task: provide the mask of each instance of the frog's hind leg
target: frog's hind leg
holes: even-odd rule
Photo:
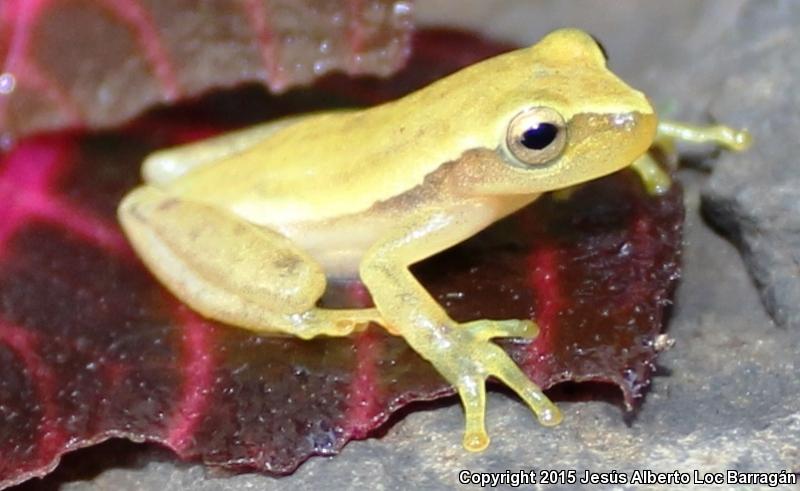
[[[162,283],[181,300],[206,317],[259,332],[281,332],[307,339],[319,335],[341,336],[366,327],[370,322],[383,323],[376,309],[319,309],[315,305],[326,287],[326,278],[321,268],[314,260],[279,233],[250,224],[229,213],[203,204],[171,197],[155,188],[147,186],[134,191],[120,204],[119,217],[125,231],[139,254]]]
[[[195,168],[208,164],[217,162],[244,152],[266,139],[277,131],[308,117],[308,115],[299,115],[285,118],[226,133],[200,141],[156,151],[147,157],[142,166],[142,174],[146,183],[157,185],[164,185],[182,176]]]

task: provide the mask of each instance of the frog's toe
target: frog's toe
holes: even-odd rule
[[[545,396],[540,387],[533,383],[503,351],[501,356],[492,356],[486,367],[489,373],[500,380],[521,397],[526,404],[536,415],[541,425],[548,426],[556,426],[562,421],[562,415],[558,407]]]
[[[484,341],[494,338],[501,337],[516,337],[529,339],[533,339],[538,335],[539,329],[535,322],[528,320],[509,319],[507,320],[491,320],[486,319],[469,322],[462,324],[462,328],[468,330],[477,340]]]
[[[467,377],[459,383],[457,389],[461,399],[465,412],[466,425],[463,442],[464,449],[475,452],[484,450],[489,445],[490,439],[485,428],[485,402],[486,398],[485,389],[485,381],[479,377]]]
[[[321,335],[339,337],[347,336],[353,333],[363,331],[372,323],[381,325],[385,323],[375,308],[357,309],[328,309],[316,308],[302,314],[289,316],[293,327],[291,333],[303,339],[310,339]]]
[[[475,337],[467,341],[460,337],[455,338],[456,352],[449,351],[446,359],[433,360],[444,376],[455,385],[464,406],[466,423],[463,445],[468,451],[481,451],[489,445],[489,437],[485,428],[485,382],[488,377],[492,376],[497,378],[518,394],[536,415],[540,423],[546,426],[553,426],[559,424],[562,418],[560,411],[543,393],[541,389],[527,377],[502,348],[492,342]],[[481,338],[488,332],[496,332],[487,327],[479,333]],[[469,323],[466,327],[474,329],[475,323]],[[457,341],[466,341],[463,345]]]
[[[305,323],[299,326],[293,328],[292,334],[304,340],[310,340],[319,336],[340,337],[346,337],[359,330],[357,324],[346,322],[339,322],[324,324],[316,323]]]

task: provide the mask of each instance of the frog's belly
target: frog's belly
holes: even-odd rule
[[[389,233],[393,226],[396,227],[397,221],[386,216],[366,220],[346,219],[290,224],[273,224],[274,229],[291,239],[301,249],[313,257],[322,267],[327,277],[339,279],[358,279],[360,265],[364,255],[371,246]]]
[[[373,245],[397,233],[403,222],[408,219],[409,210],[402,207],[382,206],[372,208],[365,213],[359,213],[333,219],[298,223],[273,223],[265,225],[285,235],[320,264],[328,278],[345,279],[354,279],[359,277],[359,268],[366,253]],[[461,217],[462,223],[458,226],[450,227],[450,236],[438,237],[432,244],[424,240],[419,241],[416,256],[420,258],[435,254],[450,245],[456,244],[473,235],[492,223],[536,199],[537,195],[518,195],[514,196],[495,196],[457,200],[452,198],[446,205],[439,203],[429,208],[429,213],[445,211],[450,214]],[[418,216],[425,216],[426,207],[417,207],[413,212]]]

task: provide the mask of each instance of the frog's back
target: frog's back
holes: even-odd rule
[[[255,223],[293,222],[321,220],[359,213],[379,202],[396,198],[422,184],[426,176],[472,149],[495,150],[503,139],[508,121],[522,108],[535,104],[558,107],[567,121],[576,111],[612,112],[617,105],[632,102],[649,107],[642,95],[630,89],[608,72],[594,42],[587,35],[574,31],[564,31],[550,36],[535,46],[501,55],[471,66],[398,100],[363,110],[325,113],[311,116],[281,130],[245,152],[193,172],[173,185],[173,190],[232,210]],[[592,45],[590,55],[583,54],[587,43]],[[592,103],[587,105],[585,94],[593,94]]]
[[[457,159],[464,151],[489,144],[494,148],[503,129],[497,126],[493,112],[497,98],[525,82],[530,83],[530,71],[523,79],[515,68],[523,49],[469,67],[398,100],[363,110],[322,113],[308,117],[282,130],[245,152],[193,172],[173,185],[175,191],[200,196],[213,203],[229,206],[257,222],[262,221],[264,215],[248,208],[254,206],[298,220],[355,213],[367,209],[377,202],[395,197],[423,182],[425,177],[446,162]]]
[[[451,123],[447,118],[432,117],[423,124],[410,120],[426,112],[401,100],[387,105],[360,111],[343,111],[313,115],[279,132],[245,152],[196,170],[174,185],[175,190],[235,209],[257,223],[263,221],[261,210],[268,209],[272,215],[278,214],[286,220],[321,219],[355,213],[369,208],[374,204],[397,196],[421,184],[426,176],[440,167],[444,159],[450,160],[459,157],[461,150],[444,156],[438,148],[439,142],[430,143],[429,131],[444,132]],[[251,210],[250,206],[258,206],[259,210]],[[405,116],[398,119],[398,112]]]

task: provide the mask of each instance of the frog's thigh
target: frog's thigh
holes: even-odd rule
[[[219,321],[262,332],[283,332],[307,338],[320,334],[345,335],[378,319],[375,309],[347,310],[328,310],[315,308],[315,304],[324,291],[326,283],[324,272],[312,258],[279,233],[250,224],[225,211],[199,203],[172,197],[153,187],[145,186],[130,193],[120,206],[119,213],[121,223],[137,251],[153,272],[177,297],[205,316]]]
[[[142,166],[142,174],[146,183],[157,185],[164,185],[182,176],[193,169],[207,164],[214,163],[244,152],[267,138],[279,130],[308,117],[308,115],[302,115],[282,119],[230,132],[200,141],[157,151],[149,155],[145,160]]]

